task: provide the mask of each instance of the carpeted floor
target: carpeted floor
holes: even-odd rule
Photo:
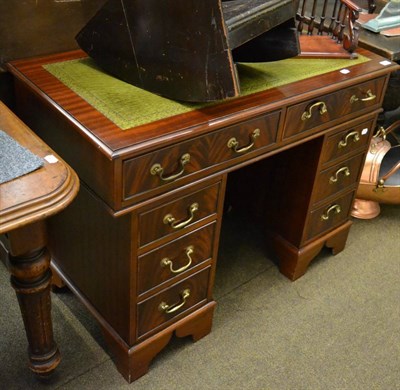
[[[15,294],[10,286],[5,268],[0,262],[0,389],[117,389],[154,390],[172,389],[267,390],[337,390],[395,390],[400,388],[400,207],[383,206],[381,216],[371,221],[355,220],[345,250],[336,256],[324,250],[311,265],[307,273],[295,282],[291,282],[281,275],[273,261],[267,257],[259,231],[236,229],[239,221],[231,220],[228,214],[224,222],[214,295],[218,303],[212,332],[195,344],[188,339],[175,339],[153,361],[149,373],[130,385],[120,376],[107,352],[98,326],[69,291],[52,295],[55,336],[62,354],[62,361],[56,372],[44,382],[37,379],[27,369],[26,340]]]

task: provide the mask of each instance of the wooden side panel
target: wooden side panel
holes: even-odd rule
[[[130,341],[130,310],[131,290],[136,291],[134,284],[135,265],[131,263],[132,240],[131,235],[131,218],[129,214],[115,219],[108,211],[103,202],[91,193],[83,184],[76,200],[63,212],[49,220],[49,247],[53,260],[64,276],[72,281],[80,296],[88,300],[101,315],[129,345]]]

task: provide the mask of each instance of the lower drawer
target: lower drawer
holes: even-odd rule
[[[359,154],[359,155],[324,170],[318,175],[315,186],[316,189],[313,196],[313,203],[316,203],[343,190],[348,187],[355,184],[357,181],[362,167],[362,163],[364,158],[364,154]]]
[[[165,282],[178,277],[190,271],[197,265],[204,262],[212,257],[214,235],[215,229],[215,222],[184,236],[153,251],[139,257],[138,266],[138,294],[142,294],[147,291]]]
[[[318,208],[311,212],[308,218],[307,225],[303,237],[303,244],[310,239],[315,237],[345,222],[348,217],[352,204],[354,193],[354,191]]]
[[[203,301],[206,302],[210,270],[210,266],[165,290],[138,304],[137,317],[137,337],[139,338],[152,330],[163,326],[167,326],[183,313],[187,314],[193,307]]]

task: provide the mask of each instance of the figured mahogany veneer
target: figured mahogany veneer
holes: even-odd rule
[[[377,101],[381,101],[382,97],[381,95],[385,81],[385,77],[381,77],[376,79],[347,88],[338,90],[337,92],[316,97],[312,99],[290,106],[287,113],[284,132],[284,138],[293,137],[322,124],[331,122],[344,117],[349,114],[358,112],[369,107],[373,107]],[[311,118],[306,118],[305,114],[311,114]]]
[[[225,195],[243,211],[261,217],[266,228],[266,241],[278,256],[280,271],[292,280],[300,277],[324,245],[337,254],[344,248],[351,223],[349,213],[367,148],[381,105],[389,74],[399,67],[393,63],[385,66],[379,56],[360,50],[360,54],[369,57],[369,61],[350,67],[348,74],[336,71],[161,120],[123,131],[46,71],[41,65],[85,56],[79,51],[28,60],[15,61],[8,67],[15,77],[16,97],[20,115],[77,170],[82,183],[80,194],[70,208],[51,220],[50,241],[54,270],[87,306],[100,323],[119,370],[129,382],[146,373],[153,358],[168,342],[174,333],[179,337],[191,335],[195,341],[210,332],[215,304],[212,294]],[[234,177],[243,173],[235,188]]]

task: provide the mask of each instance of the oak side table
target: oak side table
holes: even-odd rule
[[[79,181],[75,172],[0,101],[0,129],[12,138],[19,144],[44,160],[44,165],[37,170],[0,185],[0,229],[1,241],[4,247],[0,249],[0,254],[9,254],[5,257],[7,267],[11,275],[11,283],[17,295],[29,345],[29,368],[38,375],[47,375],[56,368],[60,361],[60,355],[58,347],[53,338],[50,290],[51,282],[50,255],[46,247],[46,218],[64,209],[75,197],[79,188]]]

